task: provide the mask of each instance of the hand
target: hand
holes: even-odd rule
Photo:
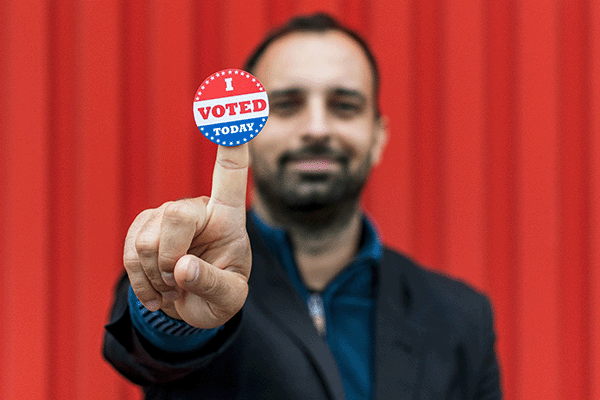
[[[245,204],[248,167],[248,144],[235,147],[219,146],[214,170],[211,198],[205,197],[168,202],[155,209],[146,210],[139,214],[130,227],[126,237],[124,249],[124,265],[135,293],[145,307],[153,311],[160,308],[168,315],[200,328],[211,328],[220,326],[236,314],[244,304],[248,291],[247,283],[251,267],[251,251],[245,224],[246,214]]]

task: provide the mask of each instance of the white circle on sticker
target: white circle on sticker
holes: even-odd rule
[[[237,69],[226,69],[212,74],[204,80],[194,96],[193,107],[194,118],[199,129],[203,136],[216,144],[227,146],[236,146],[246,143],[257,135],[263,128],[269,113],[269,104],[267,94],[264,88],[257,78],[245,71]]]

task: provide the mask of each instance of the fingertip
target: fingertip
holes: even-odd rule
[[[199,276],[199,263],[195,256],[190,255],[186,255],[179,260],[176,265],[174,274],[175,280],[179,282],[182,286],[187,285],[193,284]]]
[[[165,284],[172,287],[176,286],[176,282],[174,276],[174,274],[170,272],[167,272],[161,271],[161,276]]]
[[[180,294],[179,293],[177,290],[170,290],[172,291],[162,292],[161,291],[161,295],[164,300],[168,302],[172,302],[178,299]]]
[[[160,293],[155,290],[146,276],[142,273],[132,273],[128,271],[131,288],[133,293],[145,308],[151,311],[156,311],[161,307],[162,299]]]
[[[185,282],[189,284],[193,283],[197,278],[199,274],[199,267],[198,263],[194,260],[193,259],[188,262],[188,264],[187,269],[185,277]]]
[[[156,299],[152,300],[151,300],[144,303],[144,307],[150,311],[157,311],[160,307],[160,300]]]

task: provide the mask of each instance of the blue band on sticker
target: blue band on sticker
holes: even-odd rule
[[[199,127],[200,130],[205,137],[214,143],[227,146],[236,146],[247,142],[255,137],[262,129],[266,121],[266,117],[261,118],[247,119],[238,121],[213,124]]]

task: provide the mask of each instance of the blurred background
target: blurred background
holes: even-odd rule
[[[367,37],[379,61],[382,75],[382,109],[389,118],[391,137],[382,165],[375,171],[363,202],[378,224],[385,241],[431,268],[459,277],[489,294],[494,305],[505,399],[600,399],[600,137],[600,2],[592,0],[374,0],[205,0],[201,1],[89,0],[0,0],[0,399],[139,399],[139,391],[115,373],[101,357],[101,342],[114,284],[121,271],[122,243],[128,226],[139,211],[177,198],[209,194],[216,146],[199,136],[192,114],[193,95],[205,76],[224,68],[238,67],[267,31],[296,13],[328,11]]]

